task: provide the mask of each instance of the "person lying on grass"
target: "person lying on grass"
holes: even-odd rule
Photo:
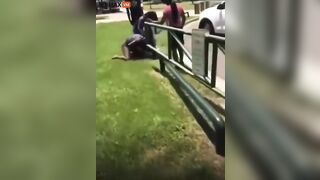
[[[146,42],[145,38],[141,35],[139,34],[135,34],[130,37],[123,43],[121,47],[123,56],[114,55],[112,59],[131,60],[141,59],[145,58]]]
[[[112,59],[130,60],[134,60],[148,58],[153,58],[153,56],[151,52],[147,50],[147,44],[151,44],[151,45],[155,46],[155,42],[152,33],[150,35],[150,28],[146,29],[144,25],[144,22],[151,22],[157,20],[158,20],[158,18],[155,12],[151,11],[152,12],[147,12],[144,16],[140,17],[138,23],[139,34],[134,34],[130,37],[126,39],[126,40],[122,45],[121,47],[123,56],[115,55]]]

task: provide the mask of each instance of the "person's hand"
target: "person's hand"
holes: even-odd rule
[[[156,24],[160,24],[160,22],[159,21],[155,21],[151,20],[151,22]]]
[[[123,61],[129,60],[124,56],[115,55],[111,58],[114,60],[118,59],[121,60],[125,60]]]

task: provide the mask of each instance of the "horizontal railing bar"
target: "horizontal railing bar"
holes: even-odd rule
[[[199,82],[211,90],[216,91],[209,85],[208,84],[210,79],[207,77],[204,78],[204,77],[199,76],[195,75],[192,71],[185,67],[173,60],[169,59],[166,55],[159,51],[157,51],[157,49],[150,45],[147,45],[147,47],[154,51],[158,53],[158,55],[159,55],[167,61],[170,62],[181,69],[186,73],[188,74],[197,80],[199,80]]]
[[[209,34],[205,36],[205,37],[209,39],[222,41],[225,42],[225,37],[215,35],[211,35]]]
[[[159,55],[167,61],[175,65],[176,66],[177,66],[188,74],[194,77],[197,76],[194,73],[182,65],[175,61],[170,59],[163,53],[159,51],[154,47],[148,44],[147,47],[158,54]]]
[[[192,86],[188,84],[178,72],[172,67],[170,63],[167,62],[166,64],[167,68],[177,79],[195,102],[204,113],[205,113],[209,120],[208,124],[209,126],[217,131],[218,131],[223,128],[224,128],[224,122],[220,116],[211,106]]]
[[[157,24],[149,22],[146,22],[144,23],[153,27],[156,27],[162,29],[174,31],[180,32],[187,35],[192,35],[192,33],[191,32],[187,32],[182,29],[168,26]],[[225,42],[225,37],[214,35],[209,35],[209,34],[204,37],[211,39]]]
[[[205,78],[204,78],[200,76],[198,76],[195,74],[188,68],[171,59],[169,59],[166,55],[159,51],[157,49],[150,45],[147,45],[147,47],[154,51],[163,58],[164,58],[166,62],[167,61],[173,64],[184,71],[184,72],[188,74],[194,78],[198,80],[203,84],[210,88],[210,89],[212,88],[205,83],[208,83]]]
[[[224,122],[216,111],[214,110],[213,109],[208,102],[203,99],[194,89],[194,88],[187,83],[177,72],[175,72],[171,66],[168,66],[170,64],[167,64],[169,70],[172,71],[173,71],[173,73],[181,83],[184,87],[190,94],[190,97],[192,97],[196,103],[200,108],[207,116],[211,121],[212,119],[213,127],[212,127],[209,122],[210,127],[217,129],[215,130],[222,128],[224,129]],[[179,64],[174,61],[170,61],[167,56],[160,52],[155,48],[150,45],[147,45],[147,47],[154,51],[159,55],[161,56],[160,61],[162,58],[166,62],[172,63],[177,66],[184,69],[187,73],[188,71],[190,75],[194,76],[194,74]]]
[[[177,28],[163,25],[153,23],[147,22],[145,22],[145,24],[150,26],[155,27],[162,29],[173,31],[180,32],[187,35],[192,35],[192,34],[191,32],[187,32],[182,29]]]

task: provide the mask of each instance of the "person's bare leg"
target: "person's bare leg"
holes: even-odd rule
[[[126,57],[126,59],[130,59],[130,52],[128,48],[124,43],[122,46],[122,52],[124,57]]]
[[[121,48],[123,56],[122,54],[122,56],[116,55],[111,58],[114,59],[129,60],[130,58],[130,54],[129,50],[127,46],[126,47],[124,43]]]

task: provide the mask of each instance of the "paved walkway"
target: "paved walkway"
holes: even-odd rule
[[[225,93],[225,56],[222,51],[219,50],[218,53],[217,72],[216,86],[217,88],[218,89],[224,93]],[[191,36],[187,35],[184,36],[184,41],[185,41],[184,45],[186,48],[191,54],[192,56],[192,49]],[[199,21],[195,21],[188,24],[184,27],[184,30],[187,31],[191,32],[193,28],[194,29],[197,29],[198,27]],[[191,68],[192,67],[192,63],[185,55],[184,58],[184,62],[187,66]],[[209,63],[208,74],[212,74],[211,73],[212,56],[209,56]],[[209,52],[212,51],[212,47],[210,48],[209,46]]]
[[[128,20],[125,8],[124,10],[122,7],[119,12],[112,13],[106,14],[96,15],[96,19],[98,18],[100,19],[96,20],[96,24],[105,23],[117,22],[122,21],[128,21]],[[192,16],[197,16],[194,14],[194,10],[186,10],[186,12],[189,12],[189,15]],[[162,11],[156,11],[158,18],[162,17]]]

